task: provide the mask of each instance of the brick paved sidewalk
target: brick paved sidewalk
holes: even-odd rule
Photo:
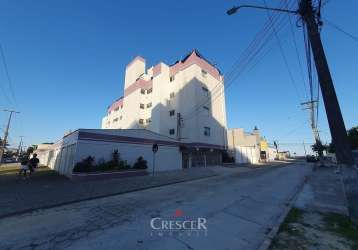
[[[218,175],[218,171],[211,167],[206,168],[194,168],[182,170],[157,173],[155,177],[149,176],[143,176],[87,181],[72,181],[62,176],[58,175],[55,171],[48,169],[42,169],[26,180],[17,175],[17,170],[10,174],[8,171],[0,172],[0,218],[29,211],[36,209],[45,208],[91,199],[129,192],[160,186],[210,177]]]

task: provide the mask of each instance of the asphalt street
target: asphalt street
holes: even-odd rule
[[[243,173],[235,169],[225,169],[221,175],[205,179],[181,183],[77,203],[41,210],[1,219],[0,224],[0,249],[180,249],[257,249],[261,244],[270,230],[286,207],[289,201],[299,189],[307,175],[311,173],[311,168],[303,163],[297,163],[285,166],[256,170]],[[198,221],[205,222],[203,227],[198,228],[196,223],[186,228],[170,228],[170,221],[179,224],[184,221]]]

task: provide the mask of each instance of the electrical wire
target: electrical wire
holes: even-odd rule
[[[339,31],[352,39],[357,42],[358,42],[358,37],[354,35],[353,35],[339,27],[339,26],[336,25],[326,19],[323,20],[331,27],[337,30],[338,31]]]
[[[16,99],[14,91],[12,85],[13,85],[12,82],[8,68],[4,51],[3,47],[0,43],[0,52],[4,67],[6,75],[8,82],[8,83],[12,98],[13,98],[13,102],[16,106]]]
[[[234,68],[229,74],[228,81],[226,77],[225,91],[229,88],[237,77],[247,68],[250,62],[252,62],[255,57],[261,52],[263,48],[272,38],[273,34],[269,32],[272,28],[272,22],[267,21],[262,30],[257,33],[254,39],[247,48],[241,55],[233,67]],[[195,108],[193,112],[183,116],[186,120],[190,119],[196,116],[195,112],[202,107],[202,103]],[[205,103],[212,101],[212,103],[219,97],[224,93],[221,88],[219,94],[219,95],[215,96],[216,92],[213,90],[212,95]],[[279,20],[280,14],[275,17],[275,22]],[[282,17],[279,22],[282,27],[283,20]]]
[[[304,75],[303,68],[301,60],[299,53],[298,46],[296,41],[295,32],[294,32],[292,20],[290,15],[288,16],[290,24],[290,29],[292,36],[293,41],[295,49],[295,51],[299,66],[301,78],[302,78],[302,82],[304,87],[304,92],[307,100],[307,89],[306,84],[307,84],[305,80]],[[284,0],[286,7],[287,9],[288,7],[288,1],[286,0]]]
[[[280,52],[286,67],[288,73],[292,84],[294,88],[298,99],[301,100],[300,95],[298,90],[297,85],[294,79],[293,74],[288,63],[288,62],[287,58],[285,54],[282,46],[274,24],[271,25],[276,39],[279,47]],[[268,17],[271,22],[272,23],[272,16],[268,11],[266,12]],[[266,0],[263,0],[264,3],[267,8]]]

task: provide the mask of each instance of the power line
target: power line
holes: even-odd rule
[[[358,37],[354,35],[353,35],[348,32],[344,30],[338,26],[334,24],[326,19],[323,20],[328,24],[328,25],[337,30],[346,35],[355,41],[358,42]]]
[[[3,63],[6,75],[8,82],[9,87],[12,97],[14,101],[15,106],[16,104],[16,98],[13,90],[12,83],[12,82],[8,68],[5,55],[4,50],[0,42],[0,50],[1,56]]]
[[[290,24],[290,28],[294,44],[296,56],[299,64],[300,73],[302,80],[302,82],[304,86],[304,91],[307,99],[307,93],[306,82],[304,78],[303,67],[301,61],[301,59],[299,55],[298,46],[296,40],[295,33],[293,28],[293,24],[291,19],[291,15],[288,16]],[[289,8],[287,0],[283,0],[285,1],[286,8]]]
[[[296,92],[296,94],[299,100],[300,100],[300,96],[297,88],[296,83],[293,76],[292,72],[289,66],[288,61],[286,57],[282,46],[276,30],[274,26],[274,24],[271,25],[273,26],[273,28],[274,34],[278,44],[280,51],[281,54],[287,70],[289,74],[292,85],[293,85]],[[268,17],[272,24],[272,20],[272,16],[268,11],[266,12]],[[266,0],[263,0],[266,7]]]
[[[256,34],[253,40],[243,53],[242,53],[240,57],[235,63],[232,70],[228,74],[229,76],[227,81],[226,79],[225,89],[220,88],[218,93],[216,88],[218,85],[222,86],[221,82],[215,86],[212,92],[212,96],[208,98],[205,102],[201,103],[194,108],[193,112],[186,114],[185,120],[189,120],[196,116],[196,112],[204,105],[211,101],[212,103],[219,97],[231,86],[239,75],[241,75],[248,66],[259,54],[267,43],[273,38],[273,32],[269,33],[270,29],[272,29],[272,23],[279,22],[279,30],[286,24],[282,22],[284,18],[281,18],[281,15],[277,15],[277,17],[275,17],[273,22],[267,21],[264,26],[262,30]]]

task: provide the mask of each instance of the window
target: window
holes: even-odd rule
[[[143,119],[139,119],[139,124],[143,124],[144,122],[144,120]]]
[[[210,136],[210,128],[208,127],[204,127],[204,135],[206,136]]]
[[[150,103],[152,102],[148,103],[146,107],[148,108],[152,107],[152,103]]]
[[[147,90],[147,94],[150,94],[152,92],[152,88],[151,88]]]
[[[209,91],[208,88],[204,87],[202,87],[202,89],[206,95],[207,97],[209,95]]]
[[[114,122],[118,122],[118,118],[116,118],[112,121]]]
[[[174,135],[175,133],[175,129],[170,129],[169,132],[170,135]]]
[[[210,114],[210,110],[209,107],[205,106],[203,106],[204,111],[205,109],[206,114],[210,115],[208,114]]]
[[[206,71],[202,69],[201,72],[203,77],[206,77],[207,73]]]
[[[120,116],[120,120],[122,120],[122,116]]]
[[[121,109],[123,109],[123,105],[121,105]]]
[[[143,89],[141,89],[141,94],[145,94],[145,90]]]
[[[144,109],[144,104],[140,104],[140,109]]]
[[[151,122],[151,118],[147,118],[149,119],[146,119],[146,123],[150,123]]]
[[[174,98],[175,95],[173,91],[171,94],[170,92],[170,97],[171,99]]]
[[[170,110],[169,113],[170,116],[174,116],[175,114],[175,110]]]
[[[170,77],[170,82],[173,82],[175,80],[175,76],[174,75]]]
[[[119,109],[119,107],[117,107],[116,106],[115,111],[118,111]]]

